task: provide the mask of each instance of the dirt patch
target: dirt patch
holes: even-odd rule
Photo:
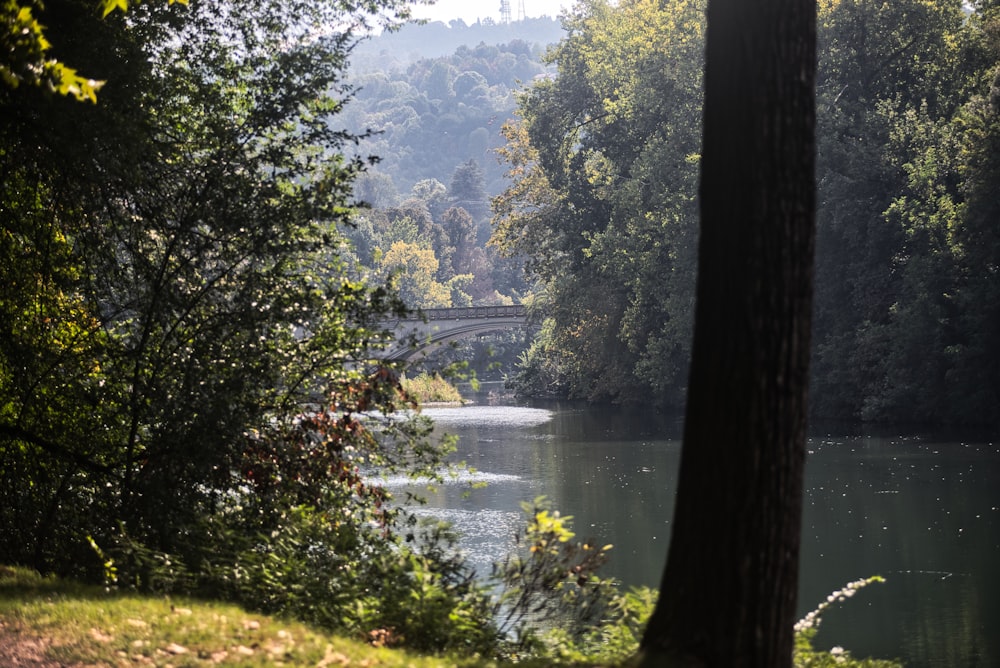
[[[0,621],[0,666],[7,668],[79,668],[82,664],[68,664],[54,660],[46,656],[46,651],[49,644],[44,638],[20,633],[10,628]]]

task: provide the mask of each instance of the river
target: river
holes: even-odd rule
[[[888,581],[871,586],[825,614],[816,647],[843,646],[857,656],[900,659],[911,668],[1000,666],[1000,453],[994,442],[933,437],[859,435],[843,428],[816,430],[808,444],[799,603],[802,615],[849,581],[880,574]],[[519,503],[544,494],[561,513],[573,516],[577,536],[615,545],[605,574],[616,576],[625,586],[658,584],[668,545],[680,450],[681,421],[623,409],[565,404],[518,405],[480,393],[472,406],[424,409],[441,431],[459,435],[458,456],[476,471],[438,487],[429,497],[428,512],[452,523],[462,534],[461,545],[471,562],[484,572],[511,547],[514,530],[524,522]],[[487,483],[482,487],[470,487],[470,481]]]

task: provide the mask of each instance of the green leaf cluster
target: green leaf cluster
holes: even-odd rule
[[[0,13],[3,27],[0,31],[0,49],[6,54],[0,65],[0,77],[7,86],[15,89],[22,83],[45,87],[48,91],[63,95],[70,95],[79,101],[97,102],[97,93],[105,83],[79,75],[75,69],[57,59],[45,57],[52,45],[45,35],[45,29],[36,17],[35,10],[44,11],[45,5],[39,0],[30,0],[25,5],[16,0],[4,0]],[[104,17],[116,9],[127,12],[128,0],[101,0]],[[186,5],[188,0],[168,0],[168,4],[178,3]]]
[[[499,594],[494,603],[494,612],[500,637],[508,639],[503,651],[513,658],[533,655],[550,657],[562,661],[620,661],[636,651],[641,631],[655,604],[655,592],[646,588],[620,592],[614,579],[600,577],[599,571],[608,558],[612,545],[599,546],[592,540],[578,541],[572,529],[572,516],[561,516],[543,496],[521,504],[527,520],[524,529],[515,535],[515,549],[501,562],[495,562],[491,578]]]
[[[995,425],[995,403],[1000,394],[1000,362],[994,346],[984,343],[997,335],[994,301],[998,285],[995,269],[1000,246],[989,219],[996,182],[996,110],[988,101],[999,63],[995,35],[996,10],[982,3],[970,15],[961,2],[902,2],[889,5],[843,0],[820,6],[821,53],[818,92],[819,129],[817,285],[813,387],[814,409],[819,415],[870,420]]]

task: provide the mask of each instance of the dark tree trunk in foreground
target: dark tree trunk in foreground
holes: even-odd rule
[[[796,595],[806,417],[814,226],[814,126],[815,0],[709,0],[701,186],[701,232],[694,340],[682,458],[674,525],[659,601],[642,642],[644,665],[787,667],[791,662]]]

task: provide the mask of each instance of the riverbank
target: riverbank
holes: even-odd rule
[[[515,663],[461,655],[429,656],[394,647],[391,631],[374,631],[366,639],[338,636],[293,621],[256,613],[226,603],[113,591],[56,578],[43,577],[30,570],[0,565],[0,666],[7,668],[83,668],[93,666],[118,666],[255,667],[279,665],[293,668],[340,666],[374,668],[504,668]],[[840,647],[828,652],[812,650],[810,636],[799,636],[794,665],[798,668],[839,667],[848,668],[902,668],[892,662],[854,659]],[[556,660],[552,657],[516,661],[518,668],[558,667],[591,668],[635,665],[635,658],[616,664]]]
[[[326,633],[295,622],[252,613],[235,606],[221,603],[113,592],[54,578],[45,578],[29,570],[0,566],[0,666],[24,668],[74,668],[86,666],[272,666],[344,666],[437,668],[454,667],[483,668],[499,664],[473,657],[447,656],[426,656],[385,646],[389,636],[369,638],[367,642]]]

